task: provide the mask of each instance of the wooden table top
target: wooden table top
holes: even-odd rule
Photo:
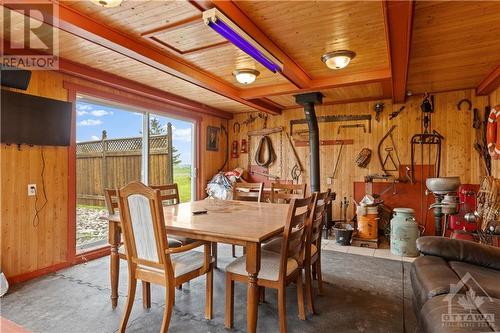
[[[208,240],[234,243],[243,242],[262,242],[282,232],[286,221],[289,206],[285,204],[278,204],[209,199],[184,203],[164,207],[164,214],[167,232],[177,235],[191,237],[198,235]],[[120,222],[119,213],[106,217],[110,222]],[[207,210],[207,214],[193,215],[193,211]]]

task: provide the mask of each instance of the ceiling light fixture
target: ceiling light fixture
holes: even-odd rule
[[[206,25],[239,48],[272,72],[275,73],[282,72],[283,68],[283,64],[272,55],[222,13],[215,8],[213,8],[203,12],[203,19]]]
[[[119,6],[122,2],[124,0],[90,0],[90,1],[99,6],[109,8]]]
[[[256,79],[256,77],[260,74],[259,71],[252,69],[238,69],[233,72],[233,74],[239,83],[247,85],[253,83]]]
[[[327,66],[328,67],[332,69],[340,69],[345,68],[356,55],[354,52],[347,50],[338,50],[340,51],[335,51],[324,54],[321,58],[321,59]]]

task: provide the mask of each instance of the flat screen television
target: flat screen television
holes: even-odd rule
[[[8,144],[21,144],[51,146],[70,146],[71,122],[72,103],[47,98],[24,94],[3,89],[1,91],[1,142]]]

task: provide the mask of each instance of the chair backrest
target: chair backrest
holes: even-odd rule
[[[264,183],[233,183],[233,200],[254,201],[261,202],[262,198],[263,190]]]
[[[302,199],[292,199],[289,205],[288,215],[283,234],[283,239],[281,251],[280,274],[283,279],[286,275],[287,265],[289,258],[294,258],[300,265],[303,259],[306,231],[306,227],[309,222],[307,221],[311,216],[311,212],[314,208],[315,196],[317,195],[313,193],[313,196]]]
[[[287,203],[291,201],[289,200],[296,199],[301,199],[305,198],[306,192],[306,184],[291,184],[271,183],[271,202],[276,203]]]
[[[111,215],[116,213],[116,209],[118,209],[118,194],[116,189],[105,189],[104,191],[105,203],[109,214],[111,214]]]
[[[161,198],[162,202],[166,202],[170,205],[175,204],[179,204],[180,202],[178,186],[177,182],[172,184],[160,185],[150,185],[151,188],[160,190],[161,194]]]
[[[320,251],[321,234],[325,219],[326,213],[326,209],[329,203],[330,197],[330,188],[328,191],[320,193],[316,193],[314,206],[314,210],[311,213],[311,217],[308,221],[306,233],[306,243],[305,252],[306,260],[310,259],[311,253],[311,245],[314,244]]]
[[[165,269],[169,277],[173,277],[173,270],[169,255],[165,252],[168,248],[167,236],[165,228],[163,210],[160,190],[151,188],[139,182],[135,181],[118,190],[120,216],[127,254],[127,260],[133,270],[138,264],[144,267]]]

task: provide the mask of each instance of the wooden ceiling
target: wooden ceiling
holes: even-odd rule
[[[500,25],[498,21],[500,2],[417,2],[398,9],[390,3],[375,1],[220,1],[138,1],[124,0],[120,6],[113,8],[101,8],[88,1],[63,1],[61,8],[60,54],[62,58],[109,73],[228,112],[268,111],[274,113],[296,106],[293,95],[304,91],[321,91],[325,96],[324,103],[335,103],[392,97],[392,92],[410,90],[417,93],[474,88],[500,63]],[[283,75],[272,73],[204,25],[201,18],[201,10],[216,6],[276,57],[286,65]],[[320,61],[323,53],[341,49],[356,51],[356,56],[347,68],[337,71],[329,69]],[[255,68],[261,73],[254,84],[245,86],[236,82],[231,72],[240,68]],[[406,35],[397,35],[402,23],[408,23],[411,32]],[[398,21],[393,19],[405,16],[400,14],[405,10],[408,17]],[[409,60],[402,61],[405,49],[409,55]]]

